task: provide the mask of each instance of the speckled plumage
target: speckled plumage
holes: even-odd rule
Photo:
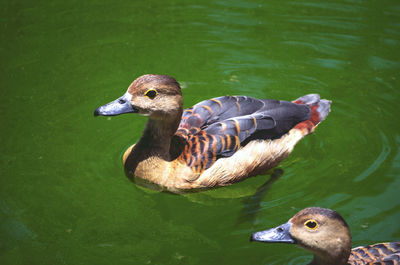
[[[380,243],[372,245],[353,248],[349,258],[349,264],[354,265],[396,265],[400,264],[400,242],[391,242],[387,243]]]
[[[277,227],[263,231],[257,232],[252,235],[251,240],[269,243],[289,243],[296,244],[314,254],[314,259],[309,265],[389,265],[396,265],[400,263],[400,242],[379,243],[374,245],[358,247],[351,249],[351,236],[349,228],[344,219],[336,212],[332,210],[316,207],[312,207],[301,210],[286,223]],[[312,222],[311,226],[309,222]]]
[[[182,110],[182,98],[179,85],[171,76],[145,75],[135,80],[121,98],[97,109],[94,115],[102,115],[106,116],[132,112],[141,114],[149,117],[148,122],[141,138],[136,145],[131,146],[124,154],[124,165],[127,175],[135,179],[139,178],[172,191],[207,188],[217,186],[223,186],[263,172],[277,165],[288,156],[297,142],[312,131],[328,115],[330,108],[330,100],[321,100],[317,94],[306,95],[293,102],[266,99],[262,100],[244,96],[227,96],[205,100],[186,110]]]

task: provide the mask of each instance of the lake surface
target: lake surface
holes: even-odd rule
[[[274,245],[248,242],[251,233],[281,224],[302,208],[316,206],[332,208],[342,214],[352,229],[354,246],[400,239],[400,15],[400,2],[347,0],[327,1],[282,1],[240,0],[200,1],[189,0],[155,1],[19,1],[3,0],[0,6],[1,103],[0,234],[0,264],[289,264],[308,264],[311,254],[291,245]],[[279,166],[280,176],[269,181],[271,175],[261,175],[228,187],[184,196],[152,191],[137,186],[125,177],[121,161],[123,151],[140,137],[147,118],[134,115],[93,118],[94,109],[122,95],[135,78],[145,73],[169,74],[182,83],[185,108],[202,100],[223,95],[245,95],[262,98],[292,100],[311,92],[333,101],[331,114],[314,132],[298,144],[290,157]]]

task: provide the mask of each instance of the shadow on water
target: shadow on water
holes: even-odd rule
[[[244,222],[248,222],[253,223],[255,219],[257,212],[259,212],[261,208],[261,203],[266,195],[269,189],[275,181],[277,181],[284,173],[283,169],[278,168],[273,170],[270,178],[261,186],[256,190],[255,194],[247,198],[243,201],[244,205],[238,217],[237,224],[243,223]]]

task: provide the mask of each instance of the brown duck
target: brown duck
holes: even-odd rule
[[[344,219],[335,211],[328,209],[316,207],[310,207],[302,210],[295,215],[286,223],[271,229],[254,233],[251,238],[252,241],[257,241],[269,243],[287,243],[296,244],[314,254],[314,258],[309,265],[388,265],[395,265],[400,264],[400,242],[380,243],[368,246],[360,247],[351,249],[351,236],[349,228]]]
[[[289,155],[296,143],[306,135],[312,132],[319,123],[326,118],[330,110],[330,101],[320,99],[318,94],[306,95],[292,102],[267,99],[259,99],[243,96],[224,96],[203,101],[188,109],[183,110],[181,87],[171,76],[149,74],[137,78],[129,87],[126,93],[118,99],[96,109],[94,115],[112,116],[127,113],[136,113],[149,117],[142,136],[135,145],[128,148],[122,158],[127,176],[136,181],[155,184],[163,188],[174,192],[228,185],[263,172],[276,166]]]

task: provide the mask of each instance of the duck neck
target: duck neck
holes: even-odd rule
[[[136,145],[134,149],[144,149],[146,153],[152,156],[157,156],[166,160],[169,160],[169,152],[170,148],[171,140],[177,129],[179,125],[180,119],[176,118],[162,119],[153,119],[149,118],[142,136]]]
[[[349,251],[343,251],[338,255],[326,255],[322,256],[318,255],[314,255],[314,257],[312,261],[309,265],[347,265],[350,253]]]

